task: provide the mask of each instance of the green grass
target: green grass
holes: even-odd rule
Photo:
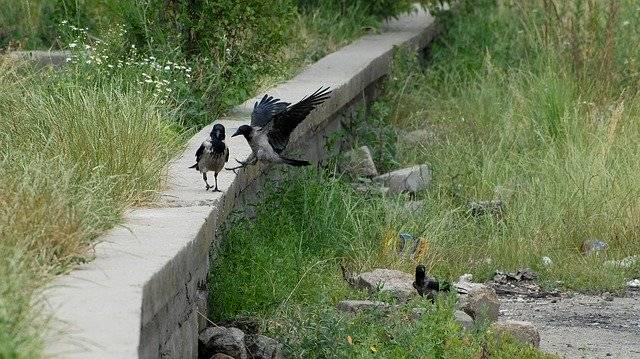
[[[416,299],[387,316],[374,311],[353,316],[336,311],[335,304],[340,300],[369,298],[368,293],[350,288],[343,279],[340,268],[341,262],[356,271],[384,266],[409,270],[417,262],[397,256],[389,236],[390,227],[410,229],[418,223],[407,224],[410,214],[400,210],[403,200],[373,199],[363,198],[342,180],[322,171],[310,170],[292,175],[280,186],[268,188],[265,200],[257,205],[257,218],[249,221],[239,218],[231,224],[210,273],[210,307],[215,321],[250,316],[258,319],[264,331],[282,341],[288,354],[297,358],[425,358],[440,357],[473,358],[484,350],[493,357],[542,358],[546,356],[531,348],[523,347],[509,341],[495,343],[482,325],[475,332],[465,333],[453,320],[453,298],[443,297],[435,305]],[[412,308],[424,308],[427,314],[419,320],[410,320]],[[376,294],[373,299],[394,301],[383,294]]]
[[[264,331],[284,342],[292,357],[479,357],[484,347],[490,357],[540,357],[541,353],[509,343],[495,344],[483,328],[465,335],[451,321],[451,299],[444,298],[434,308],[416,300],[390,316],[368,313],[353,317],[338,313],[334,308],[338,300],[366,298],[369,294],[350,289],[341,278],[340,262],[357,271],[386,266],[410,272],[418,262],[425,263],[433,275],[453,280],[463,273],[473,273],[478,280],[490,279],[496,271],[531,267],[539,273],[542,285],[584,292],[624,291],[626,279],[640,276],[640,265],[624,269],[607,267],[605,261],[637,254],[640,250],[639,159],[640,135],[638,96],[640,48],[633,40],[640,28],[635,2],[622,0],[606,3],[576,1],[564,2],[537,1],[525,2],[462,1],[454,14],[442,14],[447,33],[432,46],[426,61],[400,50],[381,99],[362,111],[360,121],[347,132],[356,137],[356,143],[370,145],[379,169],[387,170],[420,163],[430,163],[435,177],[432,186],[416,195],[426,206],[416,214],[402,207],[409,198],[363,198],[352,190],[346,180],[325,172],[296,172],[280,186],[268,189],[264,202],[257,206],[257,219],[249,221],[240,218],[231,224],[210,274],[210,309],[214,320],[251,316],[259,319]],[[397,256],[393,245],[399,232],[409,232],[424,238],[426,245],[414,261]],[[503,218],[471,217],[467,212],[468,201],[503,199],[507,208]],[[580,249],[583,240],[595,237],[608,243],[606,252],[583,254]],[[430,139],[417,144],[406,144],[405,133],[419,128],[431,131]],[[405,311],[416,306],[426,306],[430,314],[417,323],[407,320]],[[544,267],[541,257],[550,256],[554,264]],[[373,294],[373,299],[390,299]]]
[[[51,81],[43,81],[38,78],[46,74],[24,74],[23,69],[0,64],[0,86],[3,90],[0,96],[0,193],[0,301],[0,357],[37,357],[42,347],[38,328],[42,326],[46,317],[39,317],[38,295],[41,287],[54,275],[65,272],[80,261],[91,257],[92,242],[103,232],[118,222],[124,208],[149,200],[161,181],[164,165],[179,147],[179,136],[171,127],[171,115],[148,92],[138,94],[127,92],[115,82],[108,86],[71,86],[50,73]]]
[[[434,270],[454,276],[469,271],[486,278],[496,269],[514,270],[527,265],[540,272],[544,282],[562,281],[567,288],[583,291],[621,291],[627,279],[640,274],[640,268],[616,269],[603,265],[605,260],[622,258],[640,252],[639,211],[638,201],[640,160],[638,156],[640,130],[637,85],[640,78],[634,64],[640,59],[637,45],[630,40],[640,28],[633,1],[617,1],[619,8],[575,2],[587,8],[580,13],[567,4],[559,6],[560,19],[582,24],[580,29],[561,29],[554,15],[537,2],[507,5],[462,6],[447,34],[432,49],[429,66],[425,68],[407,56],[401,60],[383,102],[393,109],[385,122],[401,131],[427,127],[435,134],[435,139],[416,146],[398,143],[396,159],[402,164],[430,163],[434,171],[434,186],[419,196],[427,202],[427,209],[420,220],[424,225],[424,235],[431,240],[436,257],[441,258]],[[492,199],[500,196],[506,203],[507,213],[503,220],[469,218],[465,213],[467,201]],[[604,253],[585,255],[580,251],[581,243],[587,238],[599,238],[610,245]],[[541,256],[550,256],[555,264],[549,267],[542,267]],[[557,33],[542,32],[552,25]]]
[[[278,8],[263,16],[243,17],[255,7],[272,5],[257,1],[250,7],[232,1],[215,2],[243,21],[233,21],[204,35],[196,45],[207,52],[192,54],[166,21],[155,17],[167,9],[151,6],[167,2],[150,0],[144,8],[136,1],[81,2],[40,0],[23,3],[0,0],[0,36],[0,50],[20,48],[53,48],[73,50],[68,66],[57,72],[0,63],[0,231],[0,358],[37,358],[42,356],[44,331],[50,319],[40,303],[42,289],[54,276],[67,272],[80,262],[91,260],[93,245],[100,235],[119,222],[124,209],[151,201],[162,183],[165,165],[193,131],[214,120],[232,106],[255,94],[258,90],[290,77],[303,66],[336,49],[380,24],[380,16],[372,14],[357,1],[346,7],[311,6],[303,11],[288,11],[296,7]],[[215,41],[228,38],[239,31],[244,33],[230,47]],[[274,16],[278,10],[287,16]]]

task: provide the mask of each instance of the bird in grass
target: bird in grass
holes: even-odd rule
[[[213,171],[214,173],[215,183],[214,192],[222,192],[218,189],[217,178],[218,174],[223,168],[229,157],[229,150],[224,141],[225,139],[225,127],[221,124],[214,125],[210,134],[210,138],[203,142],[196,152],[196,164],[188,168],[193,168],[202,173],[203,179],[206,185],[206,191],[211,188],[207,181],[207,171]]]
[[[287,146],[291,133],[309,114],[314,109],[328,99],[331,92],[328,87],[319,89],[294,105],[280,100],[268,95],[264,95],[260,102],[256,102],[252,113],[250,125],[241,125],[232,137],[243,134],[253,152],[246,161],[235,160],[241,165],[230,169],[234,171],[245,166],[255,164],[259,161],[285,164],[293,166],[305,166],[311,164],[307,161],[289,158],[282,155]]]
[[[435,298],[435,295],[439,292],[449,292],[451,288],[450,282],[442,281],[438,281],[437,279],[426,276],[426,270],[425,266],[420,264],[416,268],[415,277],[415,281],[413,282],[413,286],[418,292],[420,296],[425,297],[425,296],[433,302]]]

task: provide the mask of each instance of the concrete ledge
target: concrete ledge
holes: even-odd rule
[[[228,170],[219,175],[219,185],[223,193],[205,192],[200,174],[186,168],[193,164],[195,151],[211,130],[209,125],[191,139],[183,152],[168,166],[167,185],[152,208],[135,208],[125,215],[123,225],[110,231],[96,247],[96,259],[80,266],[71,273],[56,280],[46,292],[46,303],[56,319],[47,342],[47,354],[68,358],[197,358],[197,334],[207,307],[202,302],[206,295],[206,282],[210,247],[215,243],[218,224],[223,223],[238,204],[247,201],[267,179],[265,166],[254,166],[236,175]],[[433,17],[420,11],[387,23],[385,33],[365,37],[315,63],[293,79],[266,91],[286,101],[294,102],[320,87],[329,86],[334,90],[332,98],[311,114],[293,134],[291,142],[294,147],[314,148],[305,159],[323,160],[325,135],[336,131],[345,112],[350,113],[355,105],[388,72],[394,46],[405,45],[421,49],[436,35],[437,29]],[[237,107],[225,118],[220,120],[229,134],[242,124],[248,122],[248,114],[258,96]],[[245,159],[251,151],[240,135],[227,140],[232,158]]]
[[[72,53],[69,51],[52,51],[33,50],[29,51],[14,51],[7,54],[5,57],[11,61],[21,62],[22,61],[28,61],[33,63],[40,67],[52,66],[53,67],[58,67],[62,66],[66,63],[66,59],[71,57]]]

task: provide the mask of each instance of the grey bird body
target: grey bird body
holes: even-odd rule
[[[224,165],[228,159],[229,151],[226,145],[222,152],[217,152],[211,140],[205,140],[202,144],[203,150],[202,154],[198,160],[197,158],[197,165],[196,170],[202,173],[210,171],[218,173],[223,169]]]
[[[211,188],[207,181],[207,172],[214,172],[215,186],[214,191],[219,191],[217,184],[217,177],[220,171],[224,168],[224,164],[228,161],[229,155],[229,150],[224,141],[225,137],[225,131],[224,126],[220,124],[215,124],[210,134],[210,138],[203,142],[196,152],[196,164],[195,164],[189,168],[194,168],[202,174],[207,190]]]
[[[308,115],[314,109],[328,99],[331,92],[328,88],[320,89],[293,105],[266,95],[260,101],[255,103],[250,125],[241,125],[233,136],[243,135],[252,149],[252,155],[244,162],[236,160],[242,165],[231,169],[235,170],[244,166],[254,164],[259,161],[271,163],[285,164],[293,166],[301,166],[310,165],[307,161],[288,158],[282,155],[288,144],[291,133]]]
[[[267,132],[263,130],[252,129],[252,132],[248,140],[248,144],[252,150],[252,157],[259,161],[269,162],[276,163],[284,163],[282,158],[273,148],[269,143]],[[251,162],[251,160],[247,162]]]

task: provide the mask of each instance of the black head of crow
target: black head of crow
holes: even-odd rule
[[[225,127],[221,124],[215,124],[212,129],[209,139],[205,140],[201,145],[196,152],[196,164],[195,164],[189,168],[193,168],[202,173],[203,179],[206,185],[206,190],[211,188],[207,181],[207,171],[214,171],[215,184],[214,191],[219,192],[217,181],[218,174],[223,168],[229,157],[229,151],[224,141],[225,139]]]
[[[266,95],[262,98],[260,102],[256,102],[252,113],[250,125],[241,125],[233,136],[243,135],[252,149],[252,153],[246,162],[236,160],[240,165],[229,170],[234,170],[260,161],[285,164],[293,166],[301,166],[310,165],[307,161],[288,158],[283,155],[289,141],[290,136],[294,129],[318,106],[327,100],[330,96],[329,88],[321,88],[294,105]]]
[[[451,287],[449,283],[445,281],[438,281],[437,279],[428,277],[426,273],[426,269],[425,266],[420,264],[416,267],[415,276],[415,281],[413,282],[413,286],[418,292],[421,296],[425,297],[425,296],[433,302],[435,298],[435,294],[439,292],[449,292]]]

